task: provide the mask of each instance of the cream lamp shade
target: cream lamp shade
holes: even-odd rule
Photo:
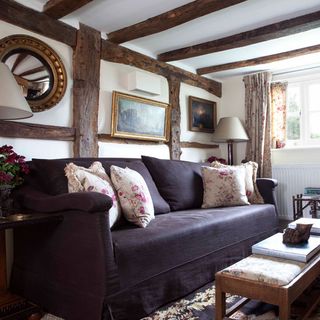
[[[216,129],[215,130],[213,134],[213,141],[218,142],[226,142],[230,140],[234,142],[236,141],[240,142],[241,141],[245,141],[249,140],[248,136],[239,118],[235,117],[225,117],[220,119]]]
[[[21,89],[17,83],[13,75],[6,64],[0,62],[0,119],[5,120],[10,120],[28,118],[33,115],[28,103],[24,97]]]
[[[218,124],[213,135],[213,141],[218,142],[228,142],[228,164],[231,165],[233,164],[233,142],[238,142],[250,140],[239,118],[235,117],[225,117],[220,119]]]

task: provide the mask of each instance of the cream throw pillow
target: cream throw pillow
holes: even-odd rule
[[[256,184],[256,179],[257,175],[258,165],[256,162],[250,161],[246,163],[236,166],[229,166],[221,163],[217,161],[215,161],[211,163],[211,167],[220,168],[227,168],[232,167],[241,168],[245,168],[245,182],[246,194],[250,203],[253,204],[263,204],[264,200],[260,193]]]
[[[246,205],[250,204],[246,195],[245,184],[245,168],[231,168],[233,167],[223,168],[203,167],[201,168],[204,187],[204,192],[202,208],[207,208],[227,206]]]
[[[103,168],[101,163],[97,161],[93,163],[89,168],[80,167],[72,163],[67,164],[64,170],[66,175],[68,179],[68,192],[79,192],[92,191],[102,193],[108,195],[113,201],[113,206],[109,210],[109,219],[110,229],[120,218],[121,212],[121,208],[119,204],[117,196],[110,179]]]
[[[138,172],[128,168],[124,169],[113,165],[110,168],[111,175],[111,179],[116,190],[121,204],[122,211],[126,219],[131,222],[141,227],[145,228],[154,217],[154,208],[152,199],[149,191],[145,181],[141,175]]]

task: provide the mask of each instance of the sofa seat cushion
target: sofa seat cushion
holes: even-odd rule
[[[134,227],[125,226],[112,232],[115,259],[119,269],[119,277],[122,288],[132,286],[151,277],[209,254],[216,251],[231,245],[267,232],[277,227],[277,218],[274,206],[267,204],[237,207],[202,209],[172,212],[167,214],[156,216],[145,229]]]
[[[170,205],[171,211],[185,210],[188,209],[201,208],[203,197],[203,184],[201,172],[201,168],[204,164],[178,160],[165,160],[146,156],[142,156],[142,160],[148,169],[161,195],[166,201]]]

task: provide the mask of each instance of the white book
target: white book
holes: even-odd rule
[[[252,246],[252,253],[270,256],[292,260],[303,262],[309,261],[316,253],[320,251],[320,236],[311,235],[308,242],[293,245],[289,244],[284,244],[282,241],[283,237],[283,233],[278,233]]]
[[[288,227],[295,228],[297,223],[300,224],[313,224],[311,229],[311,233],[317,235],[319,234],[320,236],[320,219],[312,218],[301,218],[288,224]]]

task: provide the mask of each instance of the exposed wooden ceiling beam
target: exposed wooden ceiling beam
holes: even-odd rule
[[[56,20],[40,12],[33,10],[18,3],[12,0],[0,0],[0,20],[7,22],[12,24],[48,37],[66,44],[70,46],[74,47],[76,43],[76,35],[77,29],[70,26],[62,22]]]
[[[292,58],[308,54],[320,52],[320,45],[317,45],[298,49],[271,55],[261,57],[245,60],[229,63],[218,65],[201,68],[197,69],[197,74],[202,75],[221,71],[234,69],[241,68],[249,66],[254,66],[256,65],[270,63],[278,61]]]
[[[25,60],[28,55],[27,53],[19,53],[12,67],[11,72],[14,73],[16,68],[24,61],[22,60]]]
[[[164,62],[157,61],[157,60],[119,45],[113,43],[108,40],[102,40],[101,44],[101,59],[112,62],[130,65],[162,76],[167,78],[171,76],[174,76],[182,82],[201,88],[219,97],[222,95],[221,83],[198,75],[184,70]]]
[[[286,36],[306,31],[320,27],[320,11],[318,11],[313,13],[286,20],[252,30],[244,32],[223,38],[196,45],[174,50],[160,54],[157,58],[161,61],[175,61],[216,52],[222,51],[245,46]]]
[[[247,0],[197,0],[192,2],[146,20],[110,33],[108,35],[108,40],[118,44],[135,39],[146,36],[166,30],[200,17],[208,14],[246,1]]]
[[[41,67],[37,67],[26,71],[18,75],[21,77],[25,77],[24,76],[30,75],[44,71],[47,69],[45,66],[39,66]]]
[[[43,10],[44,13],[55,19],[59,19],[69,14],[90,2],[94,0],[50,0],[45,3]]]

